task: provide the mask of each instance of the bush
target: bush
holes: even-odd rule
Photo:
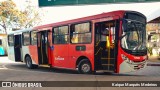
[[[146,48],[148,49],[148,53],[151,55],[153,55],[152,50],[154,48],[151,47]]]

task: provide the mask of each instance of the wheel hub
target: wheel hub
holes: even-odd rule
[[[82,64],[82,70],[83,72],[87,72],[90,71],[90,66],[88,64],[84,64],[83,66]]]

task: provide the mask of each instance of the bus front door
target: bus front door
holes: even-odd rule
[[[105,22],[101,22],[95,23],[95,37],[96,35],[95,42],[95,69],[99,70],[110,71],[114,72],[116,68],[117,52],[117,47],[116,49],[117,45],[116,40],[118,35],[116,35],[118,32],[116,24],[116,21],[107,21]]]
[[[18,62],[22,60],[21,57],[21,51],[22,47],[21,40],[21,35],[15,35],[14,38],[14,52],[15,56],[14,54],[15,58],[15,61]]]
[[[49,63],[48,60],[48,31],[46,30],[47,31],[42,31],[38,32],[38,56],[39,64],[48,64]]]

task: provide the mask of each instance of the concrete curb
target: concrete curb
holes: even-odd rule
[[[158,64],[148,63],[147,66],[160,66],[160,64]]]
[[[148,61],[147,64],[147,66],[160,66],[160,62],[154,62]]]

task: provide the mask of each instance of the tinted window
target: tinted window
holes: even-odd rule
[[[8,38],[8,45],[10,46],[14,46],[14,37],[13,36],[15,35],[9,35]]]
[[[146,18],[140,14],[136,13],[126,13],[125,18],[128,19],[139,21],[145,23],[146,22]]]
[[[75,25],[75,33],[81,33],[90,32],[90,23],[81,23],[83,24],[79,24]]]
[[[23,35],[23,45],[30,45],[30,33],[28,32],[24,32]]]
[[[90,23],[80,23],[82,24],[77,24],[72,26],[71,35],[71,43],[91,43],[91,36]]]
[[[37,32],[36,31],[32,31],[31,34],[31,43],[32,45],[36,45],[37,43]]]
[[[59,27],[53,28],[53,43],[56,44],[64,44],[68,43],[69,33],[68,35],[69,29],[68,31],[68,26],[63,26]]]

